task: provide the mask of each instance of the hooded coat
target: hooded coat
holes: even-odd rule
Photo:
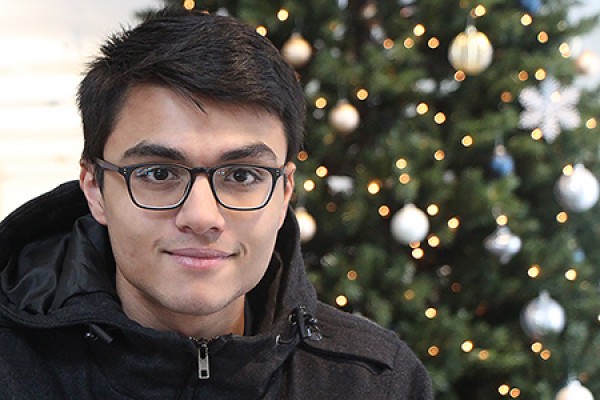
[[[19,208],[0,224],[0,399],[48,399],[315,399],[390,399],[421,400],[432,399],[430,380],[422,364],[394,332],[382,328],[366,319],[345,313],[319,302],[304,272],[297,226],[290,212],[279,234],[274,255],[264,278],[247,296],[247,331],[244,336],[228,335],[205,341],[191,339],[174,332],[162,332],[144,327],[129,319],[122,310],[114,285],[115,267],[106,229],[92,218],[77,182],[69,182]]]

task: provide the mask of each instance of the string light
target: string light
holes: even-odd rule
[[[412,257],[418,260],[424,257],[424,252],[422,248],[416,248],[412,250]]]
[[[393,48],[395,44],[394,40],[388,38],[383,41],[383,47],[388,50],[392,49]]]
[[[481,350],[478,355],[479,359],[483,361],[487,361],[485,360],[489,359],[490,354],[488,350]]]
[[[550,350],[546,349],[545,349],[540,352],[540,358],[546,361],[551,358],[552,353],[551,352]]]
[[[456,217],[454,217],[450,219],[447,224],[450,229],[454,230],[458,228],[460,224],[460,222],[458,218]]]
[[[439,39],[435,37],[431,37],[428,41],[428,47],[432,49],[434,49],[438,48],[440,44],[440,40]]]
[[[342,295],[338,295],[340,296],[337,296],[335,301],[338,306],[340,307],[344,307],[348,304],[348,300],[346,296]]]
[[[432,319],[436,318],[437,314],[437,310],[435,308],[431,307],[425,310],[425,314],[426,318],[431,319]]]
[[[409,183],[410,183],[411,179],[410,175],[408,173],[404,173],[400,175],[398,179],[401,184],[405,185]]]
[[[509,393],[510,389],[509,385],[503,384],[498,387],[498,391],[500,395],[505,396]]]
[[[351,281],[354,281],[358,279],[358,273],[354,270],[349,270],[347,274],[347,279]]]
[[[443,150],[439,149],[434,154],[434,159],[438,161],[442,161],[445,157],[445,152]]]
[[[570,47],[568,43],[562,43],[559,47],[559,51],[562,57],[565,58],[570,58],[571,54],[571,50]]]
[[[316,186],[315,182],[309,179],[304,182],[303,187],[306,192],[310,192],[314,190]]]
[[[388,205],[383,205],[379,207],[378,212],[380,216],[385,218],[390,216],[391,211]]]
[[[465,80],[466,78],[466,74],[461,70],[457,70],[454,75],[454,79],[459,82],[461,82]]]
[[[431,235],[428,239],[428,244],[432,247],[434,248],[439,246],[440,244],[440,239],[439,237],[435,235]]]
[[[425,27],[421,24],[417,24],[413,29],[413,34],[414,32],[415,36],[419,37],[424,35],[426,31]]]
[[[415,299],[416,295],[416,294],[413,289],[409,289],[405,291],[403,295],[404,297],[407,301],[411,301]]]
[[[527,272],[529,277],[533,279],[538,278],[541,272],[541,268],[539,265],[535,264],[529,267],[528,272]]]
[[[531,138],[534,140],[538,141],[542,139],[543,135],[542,130],[539,128],[535,128],[531,133]]]
[[[532,24],[533,23],[533,19],[532,16],[526,13],[524,14],[523,14],[520,20],[521,24],[524,26],[528,26]]]
[[[315,100],[315,107],[318,109],[323,109],[327,106],[328,102],[324,97],[320,97]]]
[[[568,215],[567,212],[563,211],[560,211],[556,216],[556,221],[561,224],[562,224],[566,223],[568,219]]]
[[[401,170],[407,167],[408,163],[406,159],[402,158],[401,158],[397,160],[395,164],[397,168]]]
[[[534,342],[531,346],[531,351],[537,354],[541,352],[543,348],[543,344],[540,342]]]
[[[510,92],[506,91],[501,94],[501,101],[505,103],[508,103],[512,101],[513,100],[513,96]]]
[[[324,166],[319,166],[316,170],[316,175],[321,178],[323,178],[327,176],[328,174],[328,169]]]
[[[356,94],[357,99],[363,101],[367,99],[369,95],[369,93],[366,89],[362,88],[358,90]]]
[[[545,79],[547,75],[546,71],[544,69],[540,68],[541,69],[536,70],[535,75],[534,73],[535,78],[539,81],[541,81]]]
[[[373,181],[371,181],[368,185],[367,190],[371,195],[375,195],[379,193],[381,189],[381,184],[379,181],[375,180]]]
[[[289,11],[284,8],[282,8],[278,11],[277,16],[278,20],[282,22],[286,21],[289,17]]]
[[[572,269],[567,270],[564,275],[565,275],[565,278],[570,281],[575,281],[577,278],[577,272],[575,269],[571,268]]]
[[[525,81],[529,79],[529,75],[527,71],[523,70],[518,73],[518,79],[521,81]]]
[[[473,341],[467,340],[461,344],[461,348],[463,352],[468,353],[472,351],[474,347]]]
[[[428,348],[428,353],[431,357],[435,357],[439,355],[440,351],[439,347],[434,345],[433,345]]]
[[[474,141],[472,136],[468,135],[465,135],[461,140],[461,144],[466,148],[472,146]]]
[[[540,43],[544,44],[547,43],[549,39],[549,35],[544,31],[542,31],[537,35],[537,39]]]
[[[408,49],[411,49],[415,44],[414,40],[411,38],[406,38],[403,43],[404,47]]]
[[[439,112],[434,116],[434,120],[436,124],[440,125],[446,122],[446,116],[443,112]]]
[[[309,157],[307,152],[303,150],[299,152],[297,156],[297,159],[302,162],[307,160],[308,158]]]
[[[496,219],[496,223],[501,226],[503,226],[507,225],[508,221],[508,217],[505,215],[499,215]]]
[[[585,124],[586,128],[591,129],[595,129],[597,126],[597,122],[596,118],[595,118],[591,117],[593,118],[588,119]]]
[[[426,210],[428,214],[428,215],[433,216],[437,215],[439,212],[439,206],[435,204],[430,204],[427,208]]]
[[[266,37],[268,33],[268,31],[266,27],[262,25],[260,25],[256,27],[256,32],[261,35],[261,36]]]
[[[574,172],[574,168],[572,164],[568,164],[563,167],[562,172],[565,176],[571,176],[573,173]]]
[[[416,106],[416,111],[419,115],[423,115],[427,113],[429,109],[429,107],[426,103],[422,102]]]
[[[193,0],[185,0],[183,4],[183,7],[187,10],[193,10],[195,7],[195,1]]]

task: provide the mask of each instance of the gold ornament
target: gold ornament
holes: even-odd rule
[[[456,70],[461,70],[467,74],[476,75],[488,68],[492,61],[493,52],[493,48],[489,40],[485,34],[477,30],[473,24],[469,24],[465,30],[454,38],[449,49],[449,61]]]
[[[360,115],[357,109],[346,100],[340,100],[337,104],[331,111],[329,115],[329,121],[336,131],[342,134],[348,134],[357,128],[360,122]]]
[[[291,36],[289,40],[284,44],[281,51],[284,58],[295,68],[302,68],[308,63],[312,55],[312,46],[304,39],[300,33],[294,32]]]

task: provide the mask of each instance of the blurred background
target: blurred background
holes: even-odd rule
[[[0,0],[0,218],[32,197],[78,175],[78,161],[83,139],[73,97],[85,65],[106,35],[134,22],[136,13],[165,3],[235,15],[271,39],[297,71],[308,103],[306,147],[298,155],[297,188],[294,203],[300,226],[307,271],[322,300],[344,311],[364,315],[397,332],[415,351],[431,373],[438,400],[479,399],[600,400],[600,229],[599,197],[600,157],[600,55],[599,0],[174,0],[34,1]]]

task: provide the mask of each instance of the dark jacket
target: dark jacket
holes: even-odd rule
[[[159,332],[141,326],[124,315],[114,288],[114,263],[105,229],[90,216],[85,200],[76,182],[70,182],[28,203],[13,213],[0,224],[0,399],[263,399],[432,399],[430,381],[424,367],[394,332],[386,330],[363,318],[350,315],[318,302],[304,272],[295,220],[290,212],[279,234],[275,254],[264,278],[248,296],[247,309],[252,321],[251,334],[246,336],[227,335],[205,343],[198,343],[175,332]],[[205,359],[207,353],[209,370],[204,371]],[[200,380],[199,372],[209,376]]]

